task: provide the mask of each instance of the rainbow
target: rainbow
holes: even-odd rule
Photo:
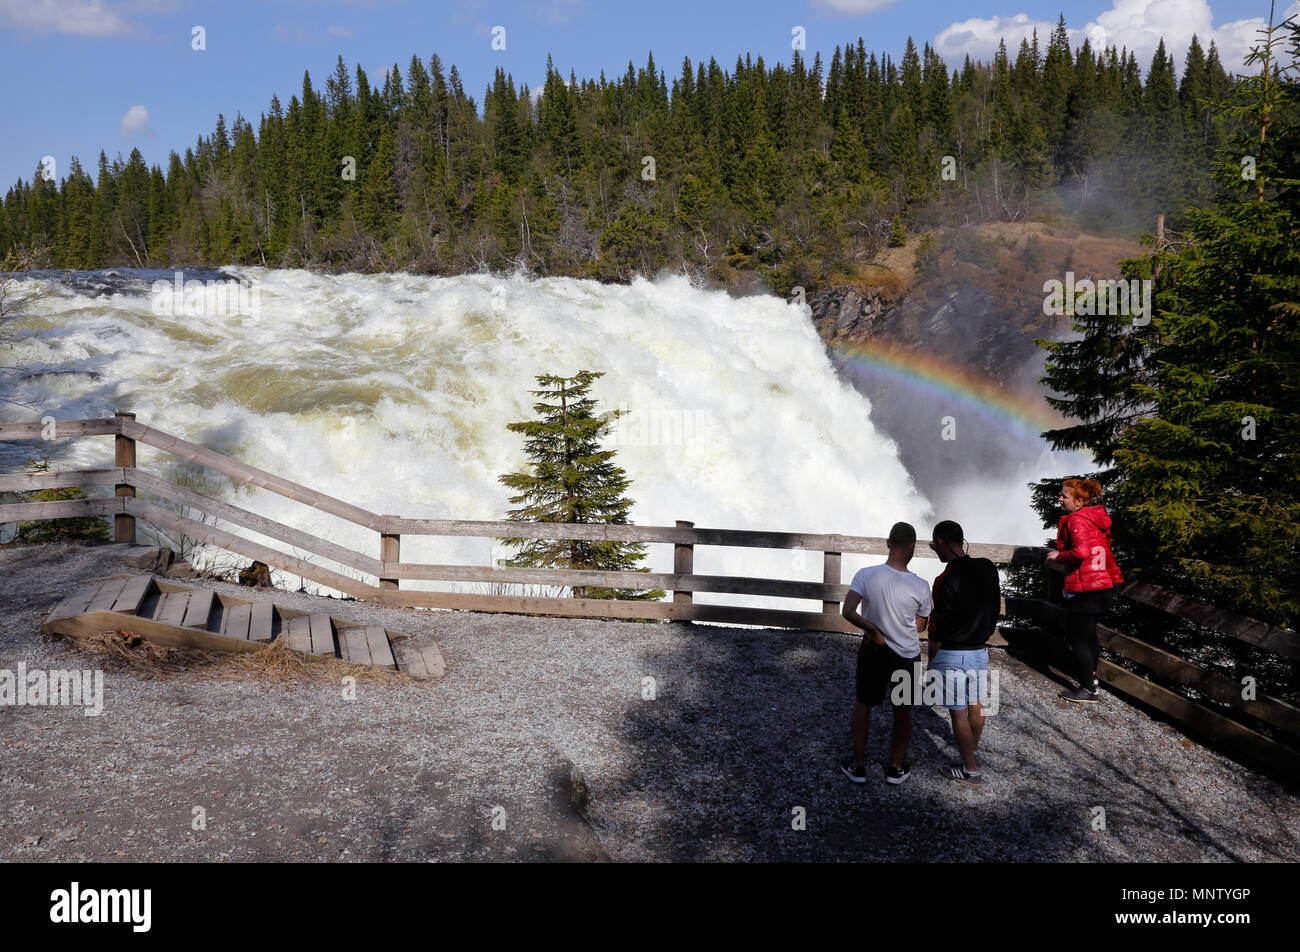
[[[882,382],[899,384],[914,392],[924,393],[951,405],[955,417],[962,408],[972,411],[989,423],[1000,426],[1036,442],[1041,442],[1042,431],[1068,425],[1068,419],[1055,412],[1039,394],[1018,390],[1008,390],[964,365],[941,360],[915,350],[906,350],[877,341],[839,343],[830,349],[839,358]]]

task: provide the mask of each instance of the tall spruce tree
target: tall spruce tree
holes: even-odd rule
[[[498,481],[519,493],[509,500],[520,507],[507,513],[508,521],[627,525],[633,501],[623,495],[630,484],[624,470],[613,462],[616,451],[599,449],[601,437],[624,411],[615,410],[595,415],[596,401],[588,396],[592,383],[604,373],[584,370],[570,378],[546,374],[535,377],[541,388],[529,392],[542,399],[533,406],[540,419],[507,424],[508,431],[523,434],[532,472],[503,474]],[[646,553],[644,544],[596,540],[554,540],[507,538],[500,541],[521,551],[501,565],[513,567],[538,567],[620,572],[648,572],[636,566]],[[573,597],[658,601],[666,592],[592,586],[572,586]]]
[[[1261,70],[1242,84],[1243,101],[1223,108],[1248,130],[1223,157],[1218,198],[1211,208],[1189,213],[1188,240],[1174,252],[1162,254],[1152,379],[1137,388],[1153,409],[1126,429],[1114,454],[1119,473],[1117,500],[1148,563],[1176,568],[1182,581],[1216,601],[1281,624],[1293,624],[1300,616],[1300,363],[1300,93],[1294,80],[1296,62],[1281,50],[1287,37],[1293,54],[1300,52],[1300,25],[1273,26],[1247,60]],[[1243,175],[1242,155],[1255,158],[1255,179]]]

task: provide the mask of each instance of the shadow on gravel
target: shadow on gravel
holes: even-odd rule
[[[744,861],[1073,860],[1089,836],[1074,804],[1036,791],[1031,803],[1020,786],[1005,782],[974,790],[943,779],[937,771],[956,757],[947,716],[928,708],[916,711],[909,755],[913,776],[900,786],[886,785],[882,773],[892,716],[883,706],[873,710],[867,756],[868,783],[854,785],[839,771],[838,760],[850,752],[849,724],[858,638],[844,635],[682,625],[683,649],[644,655],[645,674],[655,678],[656,697],[628,710],[621,727],[628,742],[638,750],[635,768],[600,796],[620,799],[620,812],[639,819],[645,850],[656,859]],[[802,807],[806,829],[794,828]]]

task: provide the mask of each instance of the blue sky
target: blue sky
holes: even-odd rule
[[[275,92],[286,106],[308,68],[319,90],[340,53],[351,69],[359,62],[375,84],[395,61],[404,71],[413,53],[427,62],[432,52],[459,68],[466,90],[479,103],[497,65],[534,88],[542,82],[548,52],[564,74],[618,76],[630,60],[641,67],[650,51],[671,82],[687,55],[693,64],[713,56],[728,71],[743,52],[789,63],[793,28],[804,27],[808,61],[819,50],[827,63],[835,46],[862,36],[870,50],[900,52],[908,36],[935,45],[952,66],[967,52],[986,58],[1003,34],[1012,50],[1035,24],[1043,34],[1063,12],[1076,43],[1085,35],[1136,49],[1144,66],[1162,35],[1180,58],[1192,33],[1217,40],[1226,57],[1240,55],[1268,10],[1268,0],[979,0],[916,2],[905,0],[756,0],[721,2],[598,3],[593,0],[553,0],[421,2],[417,0],[269,0],[261,2],[194,0],[0,0],[0,83],[7,94],[0,143],[0,194],[20,177],[30,180],[42,156],[53,155],[59,179],[75,153],[92,175],[99,151],[126,156],[137,145],[149,163],[165,165],[170,150],[182,153],[224,113],[229,122],[239,111],[255,123]],[[505,50],[492,49],[493,27],[505,27]],[[192,50],[194,27],[204,28],[206,50]],[[1279,1],[1279,16],[1300,11],[1300,2]]]

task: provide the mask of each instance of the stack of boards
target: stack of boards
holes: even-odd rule
[[[91,584],[60,601],[42,625],[42,631],[80,638],[93,637],[104,631],[127,630],[154,643],[167,646],[232,651],[252,651],[283,637],[286,646],[304,655],[339,658],[346,661],[398,670],[418,680],[441,677],[446,669],[440,651],[432,641],[416,647],[408,635],[375,626],[362,626],[322,613],[305,612],[261,600],[246,599],[206,589],[181,585],[156,575],[117,575]]]

